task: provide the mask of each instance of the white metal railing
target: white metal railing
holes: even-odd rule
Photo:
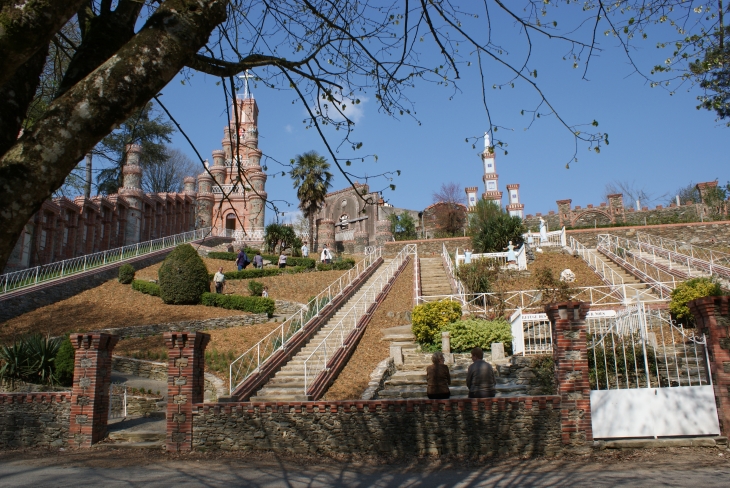
[[[623,277],[611,267],[609,263],[600,258],[600,254],[588,248],[572,237],[569,238],[570,248],[583,259],[594,272],[599,275],[606,284],[615,288],[616,292],[620,293],[626,290]],[[621,293],[625,300],[628,298],[626,294]]]
[[[599,234],[597,249],[605,254],[614,261],[651,286],[659,295],[668,297],[677,284],[677,278],[672,274],[646,259],[642,255],[640,242],[608,234]]]
[[[547,232],[543,238],[539,232],[532,232],[524,233],[523,237],[526,243],[532,247],[565,247],[567,243],[565,227],[560,230]]]
[[[9,292],[68,276],[140,256],[204,238],[211,234],[211,229],[207,227],[192,231],[130,245],[42,265],[36,267],[0,275],[0,297]]]
[[[730,280],[730,254],[696,246],[689,243],[668,239],[643,233],[638,231],[636,237],[642,252],[651,253],[654,260],[658,257],[667,260],[670,269],[676,269],[677,265],[681,267],[686,267],[686,276],[715,275]]]
[[[231,394],[252,374],[259,371],[262,365],[278,350],[286,348],[287,343],[305,328],[310,321],[319,316],[322,309],[346,290],[351,283],[371,267],[381,256],[382,248],[376,248],[361,261],[309,301],[307,307],[294,314],[248,350],[232,362],[229,367],[229,380]]]
[[[234,238],[237,242],[254,241],[258,242],[264,240],[265,232],[263,229],[257,229],[249,231],[240,230],[224,229],[218,229],[216,228],[214,233],[216,236]]]
[[[474,261],[484,259],[490,259],[498,261],[501,267],[505,267],[509,265],[508,259],[508,252],[497,252],[495,253],[487,253],[471,254],[471,261]],[[515,253],[515,257],[516,265],[519,270],[527,270],[526,246],[522,245]],[[457,247],[455,254],[456,267],[457,267],[464,263],[466,258],[465,254],[459,254]]]
[[[462,294],[466,292],[463,284],[456,274],[456,271],[450,256],[444,242],[442,244],[442,251],[441,256],[443,261],[444,267],[450,280],[451,284],[452,291],[456,291],[457,294]],[[458,247],[456,251],[458,258]]]
[[[335,241],[340,242],[340,241],[344,241],[353,240],[354,238],[354,230],[350,230],[348,231],[340,232],[335,234]]]
[[[304,394],[306,395],[309,388],[320,374],[328,369],[328,362],[340,348],[346,347],[348,338],[357,325],[361,318],[367,311],[406,259],[411,255],[417,256],[417,248],[415,244],[409,244],[404,247],[388,265],[385,269],[379,272],[372,284],[360,292],[360,296],[345,313],[342,318],[304,361]]]
[[[517,290],[504,292],[474,293],[427,296],[422,296],[417,299],[419,304],[429,301],[447,300],[462,303],[463,314],[489,315],[500,307],[505,311],[542,309],[542,290]],[[652,284],[643,284],[649,288],[641,289],[635,288],[643,283],[636,284],[625,284],[620,288],[607,285],[574,288],[569,300],[588,302],[593,306],[609,306],[613,307],[625,305],[627,297],[635,301],[642,301],[648,303],[665,303],[669,301],[671,295],[657,293],[651,288]],[[673,286],[673,282],[653,284],[663,287]]]

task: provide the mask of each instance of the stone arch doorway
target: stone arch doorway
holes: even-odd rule
[[[236,228],[236,215],[233,213],[226,215],[225,222],[225,228],[228,230],[235,230]]]

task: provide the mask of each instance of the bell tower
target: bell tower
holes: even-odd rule
[[[492,201],[501,207],[502,196],[502,192],[498,190],[498,175],[496,171],[496,160],[494,152],[490,148],[490,141],[489,134],[485,132],[484,140],[485,142],[485,149],[480,155],[483,162],[484,175],[483,179],[485,186],[485,192],[482,196],[484,200]]]

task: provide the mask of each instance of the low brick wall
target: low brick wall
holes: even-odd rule
[[[441,255],[443,245],[445,244],[449,253],[454,253],[456,248],[465,249],[463,248],[472,246],[470,237],[457,237],[453,238],[447,238],[401,241],[394,241],[385,243],[383,247],[383,257],[393,257],[397,255],[406,244],[417,244],[419,257],[431,257]]]
[[[199,320],[183,321],[177,322],[104,329],[97,331],[93,331],[88,333],[105,333],[119,336],[121,338],[142,338],[161,334],[165,332],[183,331],[192,332],[221,329],[225,329],[233,327],[265,323],[270,320],[265,312],[260,314],[255,314]]]
[[[166,362],[156,362],[136,359],[127,357],[117,356],[112,356],[112,371],[128,374],[160,381],[167,382],[168,378],[168,370]]]
[[[415,455],[471,456],[555,454],[562,450],[560,418],[560,398],[555,396],[536,396],[492,399],[355,401],[295,403],[230,403],[210,405],[197,404],[193,408],[193,448],[197,450],[254,450],[287,453],[346,455],[379,455],[392,457]]]
[[[0,394],[0,449],[28,447],[62,447],[68,444],[71,403],[71,392],[62,392],[59,393]]]
[[[719,222],[672,224],[623,227],[617,227],[590,229],[567,230],[567,235],[573,237],[587,247],[595,248],[597,244],[597,235],[602,234],[610,234],[631,239],[635,237],[637,231],[660,237],[687,242],[703,247],[709,247],[713,245],[730,246],[730,222],[723,221]]]

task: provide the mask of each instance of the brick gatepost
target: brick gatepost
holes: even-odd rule
[[[563,444],[579,451],[591,449],[593,440],[591,417],[589,371],[586,339],[586,324],[585,320],[590,304],[583,302],[564,302],[545,306],[545,311],[552,324],[553,354],[557,388],[556,394],[561,397],[561,435]]]
[[[166,447],[168,451],[192,451],[192,412],[193,404],[202,403],[204,399],[205,384],[204,379],[204,355],[205,349],[210,340],[210,335],[199,332],[167,332],[163,335],[168,351],[168,398],[166,420]]]
[[[730,297],[726,296],[700,298],[687,304],[694,316],[698,331],[706,335],[707,347],[721,431],[726,436],[730,430]]]
[[[72,390],[69,432],[69,446],[87,448],[103,439],[106,434],[109,409],[111,377],[111,364],[112,350],[119,340],[118,336],[102,333],[96,334],[71,334],[70,339],[75,351],[74,377]]]

